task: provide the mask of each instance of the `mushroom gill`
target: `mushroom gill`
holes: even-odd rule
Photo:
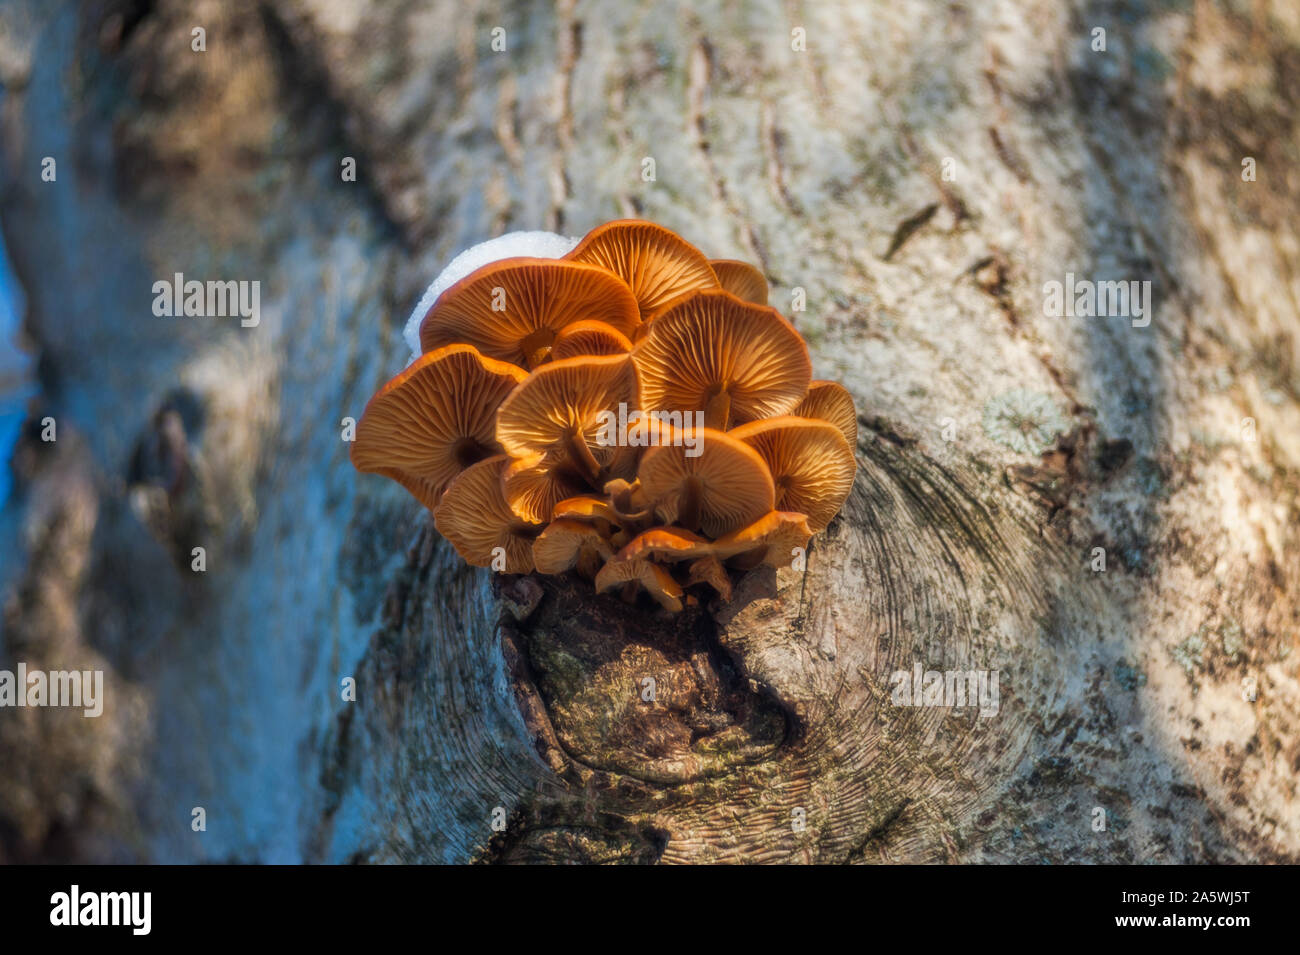
[[[790,412],[807,393],[812,368],[807,348],[795,328],[773,308],[745,302],[723,289],[705,289],[680,299],[656,316],[632,353],[641,382],[643,401],[649,410],[673,412],[703,411],[705,426],[726,431],[737,424]]]
[[[608,270],[625,281],[636,297],[642,320],[646,320],[665,304],[690,291],[718,286],[717,278],[704,254],[670,230],[651,222],[639,220],[618,220],[600,226],[588,233],[565,258],[573,261],[590,263]]]
[[[479,462],[467,469],[450,484],[434,512],[435,525],[438,531],[451,542],[461,557],[473,566],[488,567],[507,573],[528,573],[534,569],[533,540],[542,528],[520,520],[509,508],[502,493],[502,473],[508,462],[506,455],[498,455]]]
[[[485,265],[441,293],[420,326],[421,347],[426,351],[455,342],[470,343],[488,356],[532,369],[548,359],[550,349],[565,326],[581,320],[599,320],[626,337],[632,334],[640,321],[637,303],[626,283],[611,271],[592,265],[564,260],[516,258]]]
[[[502,450],[496,438],[496,412],[502,401],[527,375],[516,366],[482,356],[470,345],[454,344],[423,355],[381,388],[368,404],[358,424],[349,456],[358,471],[382,474],[400,482],[427,507],[433,510],[446,486],[465,468]]]

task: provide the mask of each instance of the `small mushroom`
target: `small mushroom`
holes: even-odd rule
[[[717,276],[720,287],[745,301],[761,305],[767,305],[769,300],[768,284],[763,273],[749,263],[738,260],[710,260],[710,264]]]
[[[852,449],[839,429],[829,422],[791,416],[782,416],[745,424],[732,430],[728,436],[755,449],[767,466],[775,486],[775,509],[806,514],[813,532],[822,531],[839,510],[851,489],[856,471],[856,460]]]
[[[717,556],[711,554],[693,561],[689,566],[688,573],[688,586],[701,583],[707,584],[717,592],[723,601],[730,601],[732,594],[732,585],[730,577],[724,565]]]
[[[682,609],[683,590],[665,569],[649,560],[614,560],[607,561],[595,577],[595,589],[599,594],[623,585],[625,599],[629,599],[634,593],[637,585],[645,589],[666,610],[675,613]]]
[[[630,482],[620,477],[606,482],[603,490],[619,516],[625,523],[645,521],[650,515],[650,510],[638,478]]]
[[[627,337],[606,323],[593,320],[583,320],[564,326],[551,349],[550,355],[551,361],[581,356],[600,356],[625,354],[631,351],[632,344]]]
[[[844,435],[851,448],[857,448],[857,414],[852,397],[844,387],[833,381],[813,380],[806,395],[790,414],[797,416],[824,420],[834,424]]]
[[[638,401],[637,375],[629,355],[562,359],[539,367],[514,389],[498,408],[496,438],[509,455],[579,476],[593,488],[602,487],[620,457],[630,460],[630,452],[609,439],[607,416],[622,403],[635,409]],[[555,496],[550,506],[575,492]]]
[[[503,478],[503,489],[508,504],[518,517],[528,522],[545,523],[555,518],[554,507],[556,502],[589,491],[589,481],[574,467],[565,454],[540,452],[513,460],[505,470]]]
[[[504,556],[503,570],[508,573],[529,573],[534,569],[533,542],[541,527],[520,520],[509,507],[502,491],[502,475],[509,459],[504,455],[497,455],[472,465],[451,482],[434,512],[435,526],[468,564],[492,568],[494,559]]]
[[[633,333],[640,321],[636,299],[624,281],[604,268],[579,262],[521,257],[493,262],[478,269],[443,292],[420,324],[420,343],[426,351],[457,341],[475,345],[484,355],[532,368],[548,360],[550,349],[563,328],[581,319],[602,321],[626,337]]]
[[[762,563],[776,567],[789,565],[793,561],[795,548],[805,548],[812,532],[806,515],[792,512],[772,511],[753,523],[714,542],[713,554],[720,560],[728,560],[740,569],[747,569]]]
[[[692,532],[676,527],[657,527],[644,531],[633,539],[618,552],[618,559],[624,560],[660,558],[669,562],[706,555],[712,552],[712,542]]]
[[[792,410],[807,392],[812,368],[808,351],[797,331],[774,308],[748,303],[721,289],[704,289],[678,300],[657,315],[632,353],[641,380],[642,400],[647,410],[670,412],[704,412],[704,426],[723,430],[751,420],[785,414]]]
[[[614,554],[610,544],[597,527],[582,520],[553,520],[533,543],[533,556],[537,572],[548,574],[560,574],[576,567],[581,575],[590,580],[594,579],[600,568]]]
[[[614,506],[606,498],[595,495],[584,494],[563,499],[555,504],[552,510],[554,520],[569,519],[599,524],[603,521],[611,527],[619,524],[620,516]]]
[[[693,532],[700,531],[713,539],[749,523],[773,508],[774,494],[772,479],[762,459],[752,448],[722,432],[705,428],[697,431],[696,456],[689,456],[683,443],[667,443],[648,449],[641,460],[638,474],[643,494],[664,521],[679,523]]]
[[[700,251],[667,228],[643,220],[618,220],[595,228],[565,257],[571,261],[591,263],[606,269],[624,280],[635,295],[643,322],[669,301],[695,289],[716,288],[718,281],[707,259]]]
[[[495,436],[496,410],[504,398],[527,376],[518,366],[482,356],[472,346],[458,343],[425,354],[392,379],[370,400],[359,422],[349,456],[359,471],[381,474],[398,481],[431,510],[436,507],[443,490],[465,468],[502,450]]]

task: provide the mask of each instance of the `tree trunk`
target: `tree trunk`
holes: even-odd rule
[[[99,720],[55,709],[0,711],[0,858],[193,861],[852,861],[1179,862],[1300,860],[1300,602],[1300,173],[1300,17],[1289,2],[1064,5],[1047,0],[861,3],[397,2],[371,5],[329,0],[10,0],[0,7],[0,222],[27,305],[41,393],[14,461],[19,491],[3,513],[5,600],[0,666],[103,668],[107,703]],[[813,351],[814,377],[843,381],[860,409],[857,481],[846,507],[797,569],[751,571],[730,603],[668,617],[557,578],[509,578],[465,566],[405,491],[350,468],[344,423],[405,360],[400,328],[423,287],[459,249],[506,230],[543,228],[575,235],[623,215],[660,221],[714,256],[754,260]],[[261,282],[261,321],[156,317],[152,283],[174,277]],[[1048,315],[1045,283],[1149,280],[1149,318]],[[900,704],[896,691],[919,670],[996,672],[995,707]]]

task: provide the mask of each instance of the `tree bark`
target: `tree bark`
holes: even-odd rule
[[[105,669],[106,713],[97,722],[55,710],[0,711],[0,858],[181,861],[1180,862],[1300,860],[1300,602],[1300,174],[1300,18],[1285,0],[1250,5],[987,2],[677,4],[583,0],[541,4],[303,0],[10,0],[0,7],[0,225],[25,293],[41,394],[32,416],[58,421],[55,443],[31,429],[13,460],[20,491],[3,512],[5,599],[0,664]],[[842,514],[810,548],[806,570],[751,571],[731,602],[669,616],[600,596],[573,579],[503,577],[465,566],[400,487],[351,470],[343,424],[406,359],[400,328],[423,287],[459,249],[506,230],[543,228],[575,235],[623,215],[660,221],[713,255],[757,262],[813,351],[815,376],[844,382],[860,408],[859,476]],[[261,323],[154,316],[152,283],[174,277],[261,281]],[[1151,320],[1047,315],[1044,283],[1149,280]],[[895,705],[896,673],[996,670],[999,708]]]

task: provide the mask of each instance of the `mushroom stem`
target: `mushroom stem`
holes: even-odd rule
[[[539,328],[524,338],[520,344],[520,348],[524,352],[529,368],[534,369],[548,361],[551,349],[555,341],[556,335],[555,330],[548,328]]]
[[[461,438],[454,444],[453,455],[461,469],[465,469],[490,455],[473,438]]]
[[[729,426],[731,399],[727,390],[724,388],[709,397],[705,412],[705,427],[725,431]]]
[[[571,461],[580,471],[593,487],[601,487],[599,480],[601,468],[580,432],[570,431],[566,439],[566,449]]]
[[[678,521],[690,531],[699,532],[700,516],[701,483],[699,477],[692,475],[685,480],[678,511]]]

